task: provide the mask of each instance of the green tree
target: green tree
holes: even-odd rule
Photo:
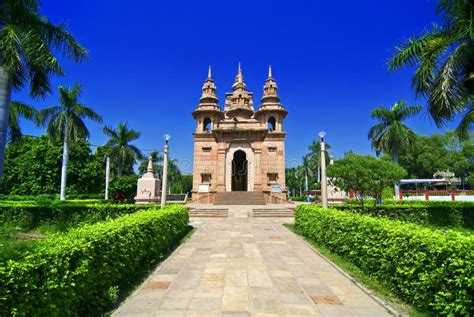
[[[6,150],[3,190],[4,194],[21,195],[29,195],[52,194],[58,193],[60,188],[60,176],[62,153],[62,147],[51,143],[46,135],[37,138],[29,136],[25,136],[17,143],[9,143]],[[98,152],[92,153],[88,142],[80,138],[70,149],[70,163],[68,167],[68,179],[71,180],[68,189],[68,194],[97,194],[103,192],[104,185],[105,171],[103,164],[103,156]]]
[[[61,173],[61,178],[60,199],[65,201],[66,197],[67,172],[69,160],[69,144],[73,144],[79,140],[88,138],[90,134],[83,119],[87,118],[99,123],[103,122],[101,116],[88,107],[79,102],[79,98],[83,87],[79,84],[75,84],[72,89],[60,85],[59,89],[60,105],[50,107],[39,112],[38,119],[41,124],[47,126],[47,132],[52,142],[55,143],[63,141],[63,155]]]
[[[70,33],[66,32],[64,24],[55,25],[44,16],[39,13],[39,0],[3,0],[0,5],[0,178],[3,174],[3,165],[8,129],[8,123],[11,91],[20,89],[29,84],[30,88],[30,96],[35,97],[42,96],[51,92],[50,77],[54,75],[63,75],[64,71],[53,53],[59,52],[76,62],[83,60],[87,55],[86,49],[79,44]]]
[[[112,128],[107,126],[102,129],[109,138],[105,146],[107,149],[107,154],[111,157],[111,161],[117,176],[121,176],[124,174],[133,174],[133,166],[137,160],[144,158],[140,150],[130,142],[137,140],[140,136],[140,132],[128,128],[127,123],[125,122],[119,124],[117,129]]]
[[[474,9],[472,1],[462,0],[440,0],[437,11],[443,21],[441,26],[435,26],[430,30],[419,36],[410,38],[400,46],[396,48],[397,52],[389,62],[389,70],[397,70],[403,67],[416,67],[412,81],[412,85],[416,93],[428,99],[428,110],[437,125],[441,126],[445,121],[453,119],[458,113],[464,113],[464,117],[459,125],[457,130],[462,138],[466,138],[474,120],[474,109],[472,101],[474,90],[474,27],[473,21]]]
[[[321,144],[319,139],[317,139],[312,142],[312,144],[308,146],[308,150],[310,151],[308,154],[308,166],[312,171],[317,170],[317,175],[316,182],[320,184],[320,178],[321,172],[320,174],[321,156]],[[325,149],[329,151],[332,147],[331,144],[330,144],[326,142],[325,145]],[[330,158],[329,152],[327,151],[325,153],[326,158],[326,162],[329,162]],[[310,175],[312,174],[311,172]]]
[[[125,202],[132,203],[134,202],[134,198],[137,192],[137,187],[138,175],[134,174],[130,174],[128,175],[114,176],[110,184],[110,191],[114,196],[120,192],[125,200]]]
[[[346,191],[353,190],[363,207],[363,197],[372,197],[379,201],[385,188],[391,186],[395,183],[400,181],[407,173],[403,168],[396,164],[389,161],[378,159],[374,157],[354,154],[350,154],[340,159],[336,160],[334,164],[329,166],[327,172],[328,176],[332,178],[334,185]]]
[[[378,157],[382,153],[389,154],[394,162],[398,164],[399,160],[399,154],[408,149],[412,144],[416,134],[402,122],[422,110],[420,106],[409,106],[404,100],[398,100],[391,108],[379,107],[372,110],[371,114],[372,118],[378,120],[379,122],[369,130],[368,137],[372,142],[371,146],[375,151]]]
[[[297,171],[301,168],[297,167],[293,167],[291,168],[287,168],[285,173],[286,179],[286,186],[288,190],[290,196],[296,196],[296,191],[300,189],[302,186],[302,180],[298,178],[299,174]]]
[[[37,116],[38,112],[35,108],[31,106],[21,102],[13,101],[10,105],[8,122],[9,126],[8,132],[9,138],[8,138],[11,142],[18,143],[21,139],[22,135],[22,131],[19,122],[21,118],[37,121]]]
[[[449,131],[444,134],[434,134],[430,136],[417,136],[413,146],[410,150],[400,156],[400,165],[406,169],[410,178],[432,178],[434,173],[438,171],[445,171],[449,170],[455,173],[456,177],[461,178],[462,185],[474,183],[474,178],[472,182],[468,176],[474,172],[474,145],[472,137],[462,141],[460,141],[455,133]]]

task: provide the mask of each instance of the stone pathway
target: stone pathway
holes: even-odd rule
[[[114,312],[113,316],[283,316],[391,316],[387,311],[309,247],[294,234],[281,225],[292,220],[274,219],[228,218],[217,220],[204,220],[189,240],[180,247],[152,273],[146,281]]]

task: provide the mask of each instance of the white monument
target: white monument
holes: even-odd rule
[[[147,169],[146,173],[138,180],[137,185],[137,194],[135,198],[135,204],[159,203],[160,201],[161,187],[161,183],[160,179],[155,176],[153,168],[153,164],[152,157],[149,157]]]

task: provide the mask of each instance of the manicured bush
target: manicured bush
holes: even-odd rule
[[[334,206],[338,209],[381,217],[424,224],[428,224],[443,227],[462,227],[474,229],[474,203],[470,202],[439,202],[431,201],[421,202],[413,201],[409,202],[405,201],[389,201],[391,202],[380,204],[365,204],[363,208],[351,203],[344,205]]]
[[[36,228],[45,224],[53,224],[59,226],[59,229],[65,229],[83,223],[93,223],[99,221],[118,217],[119,216],[135,212],[142,209],[151,207],[146,205],[99,203],[93,200],[84,200],[80,201],[68,201],[64,202],[56,201],[17,202],[3,201],[0,202],[0,226],[19,226],[23,232]]]
[[[292,201],[297,201],[302,202],[306,201],[306,196],[296,196],[288,198]]]
[[[32,253],[20,261],[9,261],[4,267],[0,267],[0,316],[14,315],[23,316],[100,316],[117,298],[117,293],[130,285],[141,271],[148,269],[151,263],[164,258],[188,231],[188,215],[186,206],[168,206],[163,210],[150,209],[123,216],[116,219],[91,225],[85,225],[71,230],[66,234],[57,234],[39,242]]]
[[[474,236],[464,236],[454,230],[434,230],[415,224],[357,214],[331,209],[325,209],[312,205],[301,205],[296,208],[295,228],[305,236],[351,262],[367,273],[385,284],[407,302],[421,309],[437,315],[460,316],[474,314]]]

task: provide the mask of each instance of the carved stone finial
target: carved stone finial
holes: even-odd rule
[[[153,165],[153,160],[152,156],[149,156],[148,160],[147,173],[152,173],[154,172]]]
[[[234,91],[237,90],[245,91],[246,89],[246,85],[244,82],[243,74],[241,66],[241,64],[239,61],[238,68],[238,72],[236,76],[235,81],[232,87]]]
[[[271,65],[269,65],[268,72],[268,78],[272,78],[272,70]]]
[[[212,71],[211,73],[212,68],[210,64],[208,70],[208,79],[211,79],[212,77]]]

